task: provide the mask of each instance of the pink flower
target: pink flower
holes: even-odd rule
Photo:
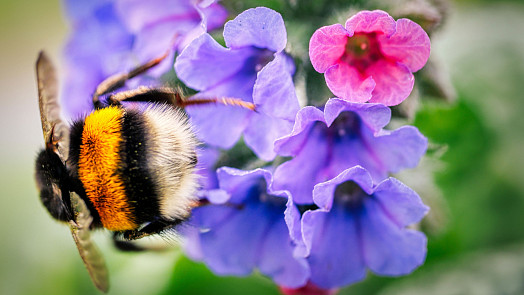
[[[339,24],[322,27],[315,32],[310,40],[309,49],[310,58],[315,70],[321,73],[325,73],[326,82],[330,90],[338,97],[353,102],[366,102],[381,103],[388,106],[398,105],[411,94],[414,83],[413,73],[424,67],[430,53],[430,40],[425,31],[416,23],[408,19],[400,19],[396,21],[386,12],[379,10],[373,11],[362,11],[348,19],[344,27]]]

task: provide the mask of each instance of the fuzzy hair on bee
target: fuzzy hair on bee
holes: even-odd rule
[[[153,104],[142,110],[138,110],[112,106],[94,111],[84,119],[74,122],[70,138],[70,156],[67,162],[73,175],[77,175],[83,186],[86,196],[96,209],[102,226],[112,231],[129,231],[136,230],[144,223],[161,220],[167,223],[187,219],[192,205],[196,202],[195,193],[198,186],[195,170],[197,142],[185,115],[182,111],[166,104]]]
[[[95,285],[102,291],[107,291],[109,287],[107,272],[102,257],[89,236],[89,231],[96,228],[104,228],[112,232],[116,246],[123,250],[137,250],[132,241],[146,236],[158,234],[171,229],[189,218],[192,209],[199,204],[197,199],[198,179],[196,172],[198,142],[183,108],[189,105],[216,103],[254,110],[254,105],[234,98],[186,98],[178,89],[140,87],[133,90],[113,93],[130,79],[145,72],[159,63],[166,57],[167,53],[128,72],[109,77],[97,87],[93,96],[94,111],[68,125],[60,117],[55,70],[47,56],[42,51],[36,63],[40,110],[45,146],[38,155],[36,161],[36,181],[42,203],[53,218],[68,223],[80,254]],[[147,102],[145,106],[126,106],[121,102]],[[102,102],[100,97],[107,95],[107,102]]]

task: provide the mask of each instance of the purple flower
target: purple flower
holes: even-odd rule
[[[424,66],[430,54],[430,39],[424,30],[416,23],[407,19],[400,19],[396,21],[384,11],[377,10],[373,11],[362,11],[348,19],[344,27],[338,24],[322,27],[315,32],[310,41],[309,50],[311,61],[315,70],[325,74],[327,85],[336,96],[352,102],[367,102],[380,103],[390,106],[399,104],[408,97],[412,90],[414,83],[414,78],[412,72],[416,72]]]
[[[186,47],[175,62],[175,69],[179,78],[188,86],[199,91],[199,97],[236,97],[256,104],[257,112],[226,106],[196,106],[186,108],[197,130],[200,139],[209,144],[223,148],[231,148],[243,133],[247,145],[262,159],[271,160],[276,156],[273,147],[274,140],[286,134],[291,130],[296,113],[299,107],[292,79],[295,68],[290,57],[283,52],[287,39],[283,19],[277,12],[263,7],[247,10],[225,25],[224,37],[227,48],[222,47],[208,34],[203,34]]]
[[[414,127],[408,125],[392,131],[382,129],[390,120],[390,109],[382,104],[351,103],[341,99],[333,98],[327,102],[323,112],[317,108],[309,106],[302,108],[297,115],[295,125],[291,134],[276,141],[275,149],[279,155],[295,157],[276,168],[274,175],[276,189],[290,191],[293,197],[294,202],[301,204],[312,203],[312,191],[315,184],[331,179],[347,168],[358,165],[362,166],[367,169],[376,183],[387,177],[389,172],[397,172],[402,169],[415,167],[425,152],[428,140]]]
[[[65,111],[73,117],[80,116],[93,108],[91,97],[97,85],[109,75],[126,70],[130,67],[130,51],[134,38],[123,26],[115,12],[113,3],[109,1],[65,1],[66,11],[70,17],[72,32],[64,49],[65,61],[65,69],[63,76],[62,100]]]
[[[364,279],[368,268],[376,274],[387,276],[398,276],[410,273],[425,261],[427,239],[423,233],[406,228],[406,226],[419,222],[429,210],[416,193],[396,179],[389,178],[374,186],[371,176],[364,168],[357,166],[344,171],[332,179],[316,185],[313,191],[313,199],[319,209],[305,212],[301,219],[302,236],[294,234],[294,239],[305,244],[304,256],[306,256],[311,269],[311,282],[322,288],[331,288],[343,286]],[[287,210],[287,219],[293,222],[295,227],[300,227],[300,217],[296,211]]]
[[[190,222],[200,229],[199,233],[191,232],[188,237],[191,246],[190,253],[191,258],[202,259],[213,272],[220,275],[232,275],[241,276],[250,274],[254,269],[258,269],[261,273],[272,278],[277,284],[288,287],[298,287],[305,284],[309,275],[309,269],[304,258],[294,258],[293,253],[294,247],[284,217],[287,202],[291,202],[286,191],[273,191],[271,175],[269,171],[261,169],[246,171],[225,167],[217,171],[221,194],[213,194],[214,198],[210,200],[211,205],[207,205],[194,209],[193,216]]]
[[[163,53],[175,43],[176,48],[180,51],[194,39],[208,30],[212,30],[222,26],[227,17],[227,11],[215,1],[174,0],[151,0],[147,1],[137,0],[115,0],[116,9],[127,30],[135,35],[135,41],[131,50],[135,53],[138,60],[143,61],[157,57]],[[151,71],[158,76],[166,72],[171,68],[174,55],[174,50],[170,56],[154,69]]]
[[[65,111],[73,117],[79,116],[92,109],[91,96],[100,82],[111,75],[128,70],[148,60],[159,56],[172,47],[176,35],[178,48],[186,44],[207,28],[215,28],[221,25],[225,19],[225,10],[212,1],[194,4],[191,0],[177,1],[141,1],[117,0],[74,1],[65,1],[66,12],[72,27],[72,33],[65,48],[65,64],[64,83],[62,93]],[[172,64],[174,51],[171,56],[150,72],[139,79],[138,83],[142,85],[158,84],[158,77],[169,70]]]
[[[215,165],[220,155],[220,151],[214,148],[208,147],[203,147],[198,149],[197,154],[198,161],[196,167],[199,178],[200,188],[203,190],[212,190],[218,188],[218,182],[216,172],[216,167]]]

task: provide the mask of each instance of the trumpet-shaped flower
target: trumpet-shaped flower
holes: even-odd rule
[[[414,168],[426,151],[427,140],[414,126],[404,126],[392,131],[384,130],[384,126],[389,123],[391,112],[389,108],[381,104],[352,103],[341,99],[333,98],[326,103],[323,111],[315,107],[308,106],[300,110],[297,116],[294,128],[291,134],[276,141],[275,148],[279,155],[294,157],[281,165],[274,172],[274,185],[276,189],[281,189],[290,191],[295,202],[301,204],[312,204],[312,193],[314,185],[332,178],[341,172],[353,166],[360,165],[369,171],[375,183],[382,181],[392,172],[397,172],[404,168]]]
[[[362,11],[347,20],[345,27],[339,24],[322,27],[315,32],[310,40],[309,49],[310,58],[313,66],[318,72],[325,74],[326,83],[335,96],[354,102],[365,102],[380,103],[390,106],[399,104],[408,97],[413,88],[414,82],[413,74],[424,66],[430,54],[430,40],[425,31],[416,23],[408,19],[400,19],[396,21],[384,11],[376,10],[374,11]]]
[[[270,277],[279,285],[294,288],[304,285],[309,277],[309,269],[304,258],[293,256],[294,247],[284,217],[287,203],[291,201],[287,192],[273,190],[271,173],[263,169],[244,171],[225,167],[217,170],[220,189],[210,195],[209,204],[194,210],[191,223],[201,230],[197,233],[190,231],[187,236],[191,247],[188,252],[191,257],[203,260],[211,270],[220,275],[247,275],[258,269],[261,273]]]
[[[292,221],[296,227],[301,226],[302,236],[294,235],[294,239],[304,243],[305,250],[302,254],[306,256],[311,269],[311,282],[322,288],[328,289],[347,285],[365,278],[367,268],[377,274],[387,276],[398,276],[410,273],[425,261],[427,240],[424,234],[405,227],[420,221],[429,209],[415,192],[394,178],[389,178],[374,186],[371,176],[364,168],[357,166],[345,170],[333,179],[316,185],[313,191],[313,200],[319,209],[306,211],[300,219],[297,211],[286,210],[287,219]]]
[[[223,148],[231,148],[243,133],[247,145],[262,159],[271,161],[275,156],[273,145],[275,140],[291,131],[296,113],[299,107],[292,78],[295,69],[291,58],[283,51],[287,41],[286,30],[281,15],[271,9],[261,7],[253,9],[248,9],[226,24],[224,30],[224,37],[227,48],[222,47],[208,34],[202,35],[186,47],[175,62],[175,69],[178,76],[186,85],[201,92],[196,96],[211,97],[232,97],[255,103],[258,112],[227,106],[196,106],[187,108],[188,113],[197,130],[198,137],[208,144]]]

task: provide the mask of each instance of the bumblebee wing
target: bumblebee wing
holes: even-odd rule
[[[70,221],[70,228],[80,255],[86,267],[93,282],[98,289],[104,293],[108,291],[109,287],[109,283],[108,272],[103,257],[90,237],[90,233],[89,229],[93,219],[84,201],[74,192],[70,192],[71,201],[71,205],[75,216],[74,221]]]
[[[39,101],[39,105],[43,134],[46,145],[53,144],[51,145],[58,144],[58,149],[57,153],[64,162],[67,159],[69,135],[69,131],[66,124],[65,125],[60,116],[60,107],[58,101],[58,83],[55,69],[45,52],[41,51],[36,62],[36,70]]]

